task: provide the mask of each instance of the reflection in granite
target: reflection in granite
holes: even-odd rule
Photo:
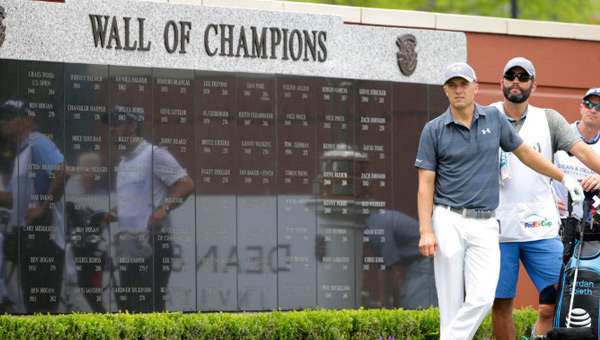
[[[192,311],[196,309],[195,265],[195,229],[194,216],[195,206],[194,195],[189,196],[194,188],[192,176],[194,176],[194,147],[195,91],[194,72],[189,70],[153,69],[153,106],[154,110],[153,123],[153,145],[158,147],[153,156],[153,169],[158,168],[152,190],[157,193],[158,188],[163,187],[170,193],[164,199],[154,196],[153,207],[160,207],[171,203],[168,215],[159,225],[155,218],[153,227],[155,256],[155,276],[154,281],[155,311],[173,310],[184,311]],[[177,189],[189,190],[184,196],[177,196]],[[160,153],[170,156],[164,160],[158,158]]]
[[[146,68],[123,67],[111,66],[109,70],[109,106],[106,114],[102,115],[102,120],[109,128],[110,199],[111,213],[116,216],[116,220],[110,226],[112,263],[113,267],[111,311],[134,311],[145,312],[154,311],[156,301],[161,311],[164,307],[164,303],[154,291],[154,277],[157,265],[154,254],[152,231],[148,222],[148,217],[152,211],[153,199],[153,168],[152,121],[153,116],[152,103],[153,96],[152,69]],[[168,274],[159,277],[164,280],[168,278]]]
[[[360,189],[356,189],[356,169],[362,167],[366,161],[366,155],[356,149],[355,130],[354,81],[347,79],[322,79],[317,80],[317,139],[318,171],[315,184],[317,199],[315,206],[317,222],[317,305],[324,308],[356,308],[356,291],[361,289],[361,280],[356,280],[356,256],[361,257],[362,248],[355,248],[355,241],[362,232],[362,226],[355,221],[355,195],[360,197]]]
[[[237,161],[238,165],[237,220],[238,288],[238,308],[245,310],[272,310],[277,308],[277,274],[278,270],[277,255],[280,250],[277,241],[277,208],[276,195],[277,191],[276,172],[276,99],[275,76],[257,75],[237,75],[237,90],[238,104],[236,112],[237,128]]]
[[[5,119],[2,128],[3,135],[13,139],[18,148],[18,154],[12,174],[11,187],[14,202],[12,220],[12,225],[18,228],[19,258],[19,279],[22,290],[22,303],[25,307],[18,310],[22,312],[65,312],[64,305],[60,302],[64,295],[64,263],[65,259],[64,200],[63,194],[66,178],[64,154],[64,142],[63,63],[27,62],[19,62],[19,98],[13,98],[19,107],[17,117],[9,118],[11,107],[9,103],[4,104],[2,115]]]
[[[357,148],[365,157],[361,167],[357,167],[355,179],[357,188],[362,188],[357,193],[355,211],[357,218],[364,226],[355,246],[362,249],[362,257],[357,257],[357,281],[363,283],[361,291],[357,291],[357,301],[360,306],[380,308],[393,306],[393,289],[394,283],[390,278],[392,269],[389,262],[389,254],[383,255],[376,248],[389,246],[393,241],[391,236],[384,231],[390,228],[388,220],[382,223],[368,224],[368,220],[376,219],[392,207],[392,159],[391,155],[392,145],[392,97],[391,84],[387,82],[365,81],[357,81],[356,94],[357,125],[356,132]]]
[[[279,308],[292,309],[315,308],[317,304],[316,297],[316,260],[314,246],[316,235],[316,221],[313,209],[316,197],[313,191],[313,181],[316,172],[317,158],[315,152],[316,127],[315,122],[316,113],[314,109],[316,94],[314,79],[309,77],[277,76],[277,83],[278,141],[277,182],[278,186],[277,205],[278,259],[278,290]]]
[[[237,155],[236,138],[236,74],[196,71],[196,160],[196,233],[197,309],[209,311],[234,311],[238,309],[237,294],[237,236],[236,194],[237,172],[236,159]]]
[[[109,221],[104,217],[109,209],[108,152],[106,141],[108,134],[108,127],[101,122],[101,116],[107,112],[108,100],[108,66],[76,64],[65,64],[65,137],[65,157],[67,161],[70,179],[65,189],[66,241],[66,303],[69,311],[86,312],[105,312],[110,310],[110,282]]]
[[[412,165],[422,126],[448,105],[439,85],[299,76],[231,73],[190,70],[0,60],[1,83],[19,86],[0,86],[0,99],[28,101],[29,108],[0,114],[0,229],[2,240],[0,294],[0,310],[15,313],[37,312],[194,311],[253,311],[314,308],[416,308],[437,305],[431,260],[418,255],[418,228],[415,199],[417,174]],[[9,123],[17,119],[36,122],[37,135],[22,124],[22,135],[30,137],[24,149],[38,143],[52,151],[50,160],[35,161],[18,149],[19,141]],[[59,179],[52,195],[23,184],[53,181]],[[47,206],[47,213],[36,220],[26,219],[27,210]],[[16,205],[8,204],[3,198],[14,196]]]

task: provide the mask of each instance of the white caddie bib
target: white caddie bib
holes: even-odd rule
[[[539,174],[525,165],[513,153],[508,153],[507,157],[511,175],[500,187],[500,195],[499,206],[496,211],[496,216],[500,221],[500,242],[515,242],[532,241],[556,237],[558,233],[559,223],[558,215],[552,192],[551,182],[550,178]],[[529,105],[525,122],[521,129],[519,134],[527,144],[552,162],[552,149],[549,126],[544,109],[539,108]],[[503,102],[491,104],[504,113]]]

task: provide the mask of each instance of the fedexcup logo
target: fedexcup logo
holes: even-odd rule
[[[6,26],[3,21],[5,18],[5,11],[4,7],[0,6],[0,47],[2,46],[5,39],[6,27]]]
[[[531,228],[548,227],[552,227],[552,222],[547,220],[545,217],[536,214],[532,214],[526,218],[525,225],[524,223],[525,228]]]

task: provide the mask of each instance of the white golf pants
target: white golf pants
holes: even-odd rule
[[[500,270],[499,231],[499,225],[495,218],[483,219],[467,218],[436,205],[433,210],[432,223],[432,228],[438,242],[438,247],[435,253],[434,264],[435,279],[439,303],[441,336],[440,340],[461,340],[472,339],[479,326],[491,308],[493,303]]]

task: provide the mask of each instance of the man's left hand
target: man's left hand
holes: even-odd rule
[[[591,192],[600,189],[600,175],[596,174],[591,174],[585,178],[581,180],[580,180],[583,190],[587,192]]]
[[[571,196],[572,201],[572,205],[575,206],[580,205],[584,200],[584,196],[583,189],[579,182],[569,175],[565,174],[561,182],[565,187],[568,191]]]
[[[159,208],[155,210],[154,210],[153,214],[149,217],[148,224],[148,228],[159,228],[166,217],[168,213],[163,208]]]
[[[563,201],[559,199],[555,199],[555,202],[558,208],[561,219],[562,217],[566,217],[568,213],[568,209],[567,204]]]
[[[45,216],[46,218],[46,214],[50,213],[50,210],[46,209],[42,207],[38,207],[36,208],[32,208],[28,209],[25,213],[25,219],[29,224],[33,224],[37,221],[41,221]]]

